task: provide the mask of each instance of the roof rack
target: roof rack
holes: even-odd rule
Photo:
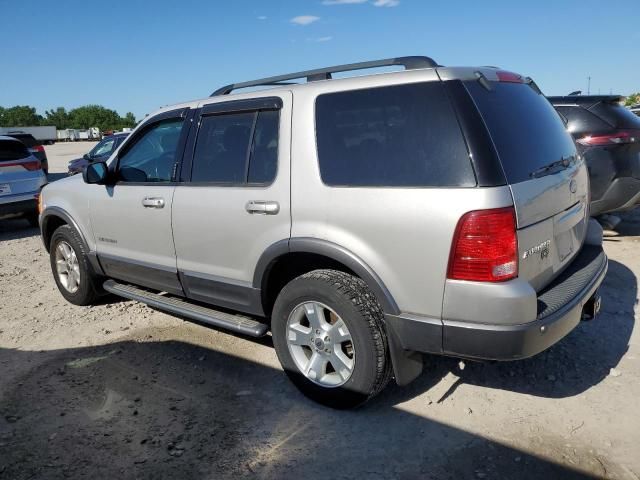
[[[404,66],[405,70],[410,70],[428,68],[433,68],[439,66],[432,58],[424,56],[409,56],[356,63],[355,63],[304,71],[271,77],[224,86],[213,92],[210,96],[226,95],[237,89],[259,86],[268,86],[289,85],[293,83],[284,83],[290,80],[306,78],[307,82],[331,79],[333,73],[353,71],[358,70],[392,66]]]

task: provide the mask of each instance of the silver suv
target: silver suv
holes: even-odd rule
[[[227,86],[200,100],[163,108],[143,121],[106,163],[91,163],[81,175],[56,182],[44,188],[40,226],[58,288],[67,301],[80,305],[91,304],[104,290],[200,322],[258,338],[271,331],[276,352],[286,373],[305,395],[338,409],[356,406],[380,392],[392,376],[402,386],[421,374],[423,352],[478,359],[509,360],[531,356],[556,343],[585,318],[595,317],[600,303],[597,290],[608,268],[598,227],[588,221],[588,173],[558,115],[531,79],[495,68],[445,68],[426,57],[405,57],[295,73]],[[387,66],[405,66],[403,71],[332,80],[333,73]],[[235,92],[252,86],[252,93]]]

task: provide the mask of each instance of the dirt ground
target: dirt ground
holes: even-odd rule
[[[0,220],[0,478],[203,478],[415,479],[594,478],[640,479],[640,416],[636,402],[640,397],[640,337],[633,325],[639,316],[637,279],[640,272],[640,212],[625,215],[619,236],[607,238],[604,246],[611,261],[603,289],[603,313],[596,321],[583,323],[556,346],[532,359],[509,363],[461,363],[454,359],[429,357],[423,375],[408,387],[391,386],[364,408],[341,413],[314,404],[299,394],[281,371],[269,337],[256,341],[193,324],[134,302],[107,298],[100,306],[76,307],[65,302],[54,286],[47,255],[36,230],[22,220]],[[67,161],[91,148],[87,143],[47,146],[52,172],[63,172]]]

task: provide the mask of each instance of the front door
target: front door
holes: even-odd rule
[[[89,203],[92,225],[95,236],[98,258],[106,274],[111,277],[150,288],[180,294],[182,290],[178,279],[171,223],[172,202],[175,189],[174,176],[182,150],[187,122],[184,118],[185,110],[163,113],[160,117],[151,120],[134,134],[118,153],[111,166],[114,183],[107,186],[95,184]]]
[[[184,166],[191,164],[188,180],[178,185],[175,190],[172,217],[178,268],[186,294],[191,298],[254,314],[261,314],[260,290],[253,287],[252,282],[255,267],[262,253],[271,245],[290,236],[290,136],[291,98],[290,94],[203,106],[197,118],[197,136],[191,141],[193,154],[189,161],[185,158]]]

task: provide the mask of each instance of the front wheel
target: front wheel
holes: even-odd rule
[[[383,326],[383,313],[375,297],[362,280],[346,273],[333,270],[316,270],[296,278],[283,288],[275,303],[272,318],[272,335],[277,355],[286,373],[297,387],[307,396],[320,403],[335,408],[350,408],[362,404],[380,392],[387,384],[391,375],[391,366],[388,356],[387,340]]]
[[[87,254],[77,232],[67,224],[58,228],[52,235],[50,246],[50,262],[55,281],[60,292],[67,301],[76,305],[88,305],[92,303],[99,297],[100,285],[100,278],[93,273]]]

